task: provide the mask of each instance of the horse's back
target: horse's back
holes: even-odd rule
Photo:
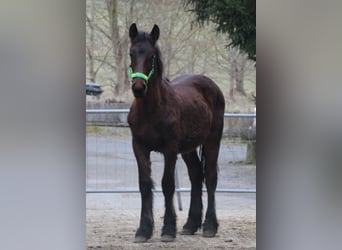
[[[195,74],[189,74],[183,75],[178,77],[171,81],[171,85],[174,89],[176,93],[182,100],[182,102],[193,102],[193,101],[197,102],[199,98],[205,100],[206,104],[208,104],[212,110],[221,111],[220,113],[224,113],[225,102],[224,97],[221,91],[217,85],[209,78],[203,75]]]

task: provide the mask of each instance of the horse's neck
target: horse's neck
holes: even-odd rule
[[[144,109],[145,111],[156,112],[165,108],[165,105],[168,100],[173,94],[173,92],[169,88],[163,81],[163,79],[159,78],[154,81],[149,83],[147,92],[145,97],[140,100],[139,103],[140,108]]]

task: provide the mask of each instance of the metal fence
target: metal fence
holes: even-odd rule
[[[87,131],[86,138],[87,156],[86,163],[87,170],[86,193],[138,193],[138,173],[134,156],[131,144],[131,136],[127,121],[128,109],[87,109]],[[249,176],[249,171],[256,167],[244,163],[246,158],[248,143],[255,143],[255,136],[251,135],[250,131],[254,129],[256,114],[231,114],[225,113],[225,122],[224,135],[222,140],[218,162],[220,170],[220,176],[218,184],[217,192],[234,193],[255,193],[255,175],[251,174],[247,183],[239,181],[241,175]],[[187,173],[187,169],[181,157],[178,157],[175,176],[176,186],[176,193],[179,209],[182,211],[181,192],[190,192],[190,184]],[[156,181],[160,181],[163,173],[163,158],[161,154],[151,152],[152,172],[152,178]],[[161,186],[156,182],[155,188],[154,192],[161,192]]]

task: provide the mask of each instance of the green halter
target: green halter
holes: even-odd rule
[[[146,76],[144,73],[138,72],[133,73],[133,70],[131,66],[129,70],[129,71],[131,79],[140,78],[146,81],[146,83],[148,83],[154,72],[154,61],[155,57],[153,57],[152,66],[152,68],[148,75]]]

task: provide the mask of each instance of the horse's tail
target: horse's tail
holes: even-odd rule
[[[202,143],[199,148],[199,154],[200,164],[202,169],[202,173],[201,177],[203,183],[204,182],[205,172],[205,162],[204,147]]]

